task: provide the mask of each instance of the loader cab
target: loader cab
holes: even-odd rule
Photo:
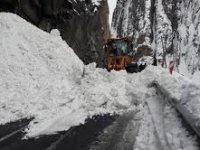
[[[108,40],[107,47],[107,55],[112,57],[123,56],[128,55],[131,51],[132,53],[132,47],[128,39],[124,38],[125,39],[112,39]]]
[[[106,54],[106,67],[108,71],[113,70],[124,70],[128,64],[134,60],[134,53],[132,47],[133,47],[130,40],[128,38],[124,37],[122,38],[116,38],[108,39],[108,40],[105,46]]]

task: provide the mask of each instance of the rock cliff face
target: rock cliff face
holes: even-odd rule
[[[7,11],[16,13],[37,26],[44,30],[49,32],[53,29],[59,29],[63,38],[75,51],[80,58],[87,64],[91,62],[96,62],[101,68],[103,65],[104,57],[104,53],[103,48],[104,40],[110,37],[110,33],[108,21],[109,10],[108,7],[107,0],[98,1],[88,0],[0,0],[0,11]]]
[[[126,35],[132,38],[134,44],[137,46],[137,44],[147,44],[152,45],[153,49],[156,54],[158,59],[163,58],[163,54],[167,54],[167,61],[174,60],[176,64],[176,69],[181,73],[189,76],[195,72],[200,69],[200,6],[200,2],[197,0],[188,0],[190,1],[180,0],[175,1],[171,0],[118,0],[116,8],[114,13],[112,25],[112,29],[116,35]]]
[[[152,20],[154,11],[152,8],[151,0],[118,0],[117,2],[117,6],[114,12],[112,24],[112,28],[114,32],[115,33],[113,34],[125,36],[124,35],[128,36],[132,38],[135,44],[141,44],[145,41],[147,41],[151,43],[153,39],[152,34],[152,30],[153,24]]]

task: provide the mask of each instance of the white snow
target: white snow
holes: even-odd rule
[[[196,71],[192,77],[192,81],[198,85],[200,86],[200,71]]]
[[[109,8],[109,23],[111,27],[112,19],[113,15],[115,7],[116,7],[117,0],[108,0]]]
[[[167,70],[159,67],[150,66],[140,73],[134,74],[128,74],[124,71],[114,71],[108,72],[104,69],[97,68],[95,63],[85,66],[68,45],[60,38],[57,29],[50,34],[42,31],[15,15],[7,13],[0,13],[0,95],[0,123],[3,124],[26,117],[35,117],[27,129],[27,137],[38,136],[42,134],[49,134],[69,129],[70,127],[84,123],[85,119],[96,114],[115,113],[123,113],[129,111],[141,111],[143,115],[141,123],[140,131],[136,139],[135,149],[149,149],[154,150],[160,140],[160,146],[165,147],[169,146],[173,149],[177,149],[188,150],[197,148],[195,138],[188,135],[181,123],[174,110],[170,106],[166,100],[161,98],[151,86],[154,82],[158,83],[162,90],[168,93],[169,98],[174,99],[178,102],[186,102],[187,108],[198,118],[200,118],[200,101],[199,88],[193,82],[175,72],[172,77]],[[189,95],[193,99],[187,99]]]
[[[37,28],[15,15],[7,13],[1,13],[0,16],[0,83],[0,108],[0,122],[3,123],[9,122],[21,118],[26,117],[35,116],[37,120],[43,120],[46,118],[51,118],[58,113],[58,108],[62,108],[67,103],[71,100],[71,94],[75,83],[76,85],[80,80],[84,66],[81,60],[76,56],[71,48],[59,37],[53,36]]]
[[[59,35],[61,35],[59,30],[57,29],[52,29],[50,33],[50,34],[55,36],[59,38],[61,38],[61,36]]]
[[[172,77],[167,70],[161,68],[149,66],[145,71],[140,74],[143,79],[139,81],[149,86],[149,89],[148,89],[144,99],[145,99],[144,107],[141,111],[143,112],[143,118],[141,124],[139,135],[137,136],[135,145],[134,149],[138,150],[143,149],[158,150],[162,149],[167,150],[175,149],[190,150],[197,150],[198,148],[197,141],[196,137],[191,136],[181,122],[181,119],[179,118],[177,113],[170,103],[169,99],[170,100],[176,100],[176,103],[181,104],[186,102],[186,109],[190,110],[190,112],[198,121],[200,118],[199,114],[200,98],[200,94],[199,96],[200,90],[192,82],[192,81],[179,74],[175,72]],[[163,97],[162,95],[157,93],[154,88],[150,86],[152,82],[156,82],[160,87],[162,91],[166,92],[167,97]]]
[[[163,54],[163,46],[164,45],[166,45],[166,49],[167,48],[171,45],[172,37],[172,30],[171,23],[165,12],[165,10],[164,10],[162,2],[164,0],[156,0],[155,4],[156,10],[156,14],[157,22],[155,28],[156,28],[155,39],[156,44],[154,49],[156,49],[157,55],[158,56]],[[163,40],[163,45],[162,44],[162,38]]]
[[[93,3],[98,6],[101,4],[99,3],[103,0],[92,0]]]
[[[146,0],[145,3],[145,12],[144,19],[140,20],[141,24],[140,34],[145,34],[149,36],[151,33],[151,24],[150,20],[151,16],[150,17],[151,12],[150,14],[151,8],[151,0]],[[145,40],[143,44],[150,44],[151,42],[150,43],[150,39],[149,37],[145,37]]]

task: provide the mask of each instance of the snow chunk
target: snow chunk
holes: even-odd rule
[[[78,58],[70,47],[60,38],[51,35],[35,27],[19,17],[13,14],[7,13],[0,13],[0,86],[0,123],[2,124],[25,117],[35,116],[39,120],[43,120],[58,113],[58,108],[63,106],[71,100],[71,90],[73,90],[73,85],[80,81],[84,66],[83,62]]]
[[[52,29],[50,33],[52,35],[57,36],[55,37],[60,37],[60,31],[57,29]]]

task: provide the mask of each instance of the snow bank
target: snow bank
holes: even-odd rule
[[[80,81],[84,66],[81,60],[76,56],[71,48],[59,37],[53,36],[35,27],[24,20],[13,14],[5,13],[0,13],[0,86],[0,120],[1,124],[25,117],[33,116],[37,118],[43,119],[57,113],[57,106],[65,105],[70,99],[71,92],[73,85]]]
[[[199,115],[198,109],[200,105],[198,99],[200,99],[199,90],[191,81],[178,73],[174,72],[173,76],[169,74],[168,70],[161,68],[157,67],[149,66],[142,72],[140,81],[145,84],[149,87],[146,94],[145,102],[141,111],[143,114],[140,130],[135,142],[134,149],[149,149],[154,150],[167,149],[165,150],[172,149],[195,150],[199,149],[196,137],[191,135],[186,129],[179,115],[176,110],[176,105],[183,106],[182,104],[186,102],[187,106],[182,107],[182,111],[183,113],[187,112],[187,114],[182,114],[192,120],[194,125],[199,122],[197,117],[196,121],[196,115]],[[153,86],[152,86],[154,82],[159,88],[160,92]],[[194,110],[188,113],[188,108]],[[193,93],[193,96],[190,94]]]
[[[200,135],[200,129],[199,131],[200,123],[199,125],[200,119],[200,87],[195,84],[195,83],[181,75],[178,75],[176,72],[171,78],[170,75],[166,71],[161,69],[151,68],[148,73],[150,74],[152,73],[157,78],[152,79],[155,81],[153,81],[164,96],[165,97],[167,98],[167,102],[171,104],[172,104],[183,117],[198,135]]]
[[[167,77],[167,72],[166,74],[162,74],[162,78],[160,78],[157,82],[166,92],[169,97],[177,103],[184,105],[191,114],[200,120],[200,89],[198,85],[191,80],[183,76],[179,75],[173,75],[175,76],[171,79]],[[163,77],[167,78],[164,81]]]
[[[149,81],[154,82],[159,86],[160,90],[167,95],[169,99],[170,99],[175,103],[177,103],[187,105],[186,108],[195,116],[197,115],[200,120],[200,108],[199,110],[200,104],[200,89],[198,85],[196,84],[191,80],[175,72],[174,72],[173,76],[170,75],[167,70],[161,68],[159,69],[155,67],[150,66],[142,73],[147,74],[151,77],[149,77]]]
[[[68,129],[69,127],[83,123],[86,118],[95,114],[104,113],[108,113],[126,111],[129,109],[136,109],[134,105],[139,105],[138,99],[142,99],[142,94],[138,95],[138,93],[143,93],[142,88],[133,88],[132,85],[139,87],[141,86],[135,83],[132,79],[136,80],[138,77],[132,78],[137,75],[128,75],[125,71],[119,72],[114,71],[110,73],[102,69],[96,69],[95,64],[91,64],[85,67],[80,59],[75,55],[73,51],[58,35],[56,29],[49,34],[40,30],[14,14],[6,13],[0,13],[0,86],[0,123],[2,124],[26,117],[35,117],[34,121],[32,121],[27,130],[29,136],[36,136],[40,134],[45,134]]]

